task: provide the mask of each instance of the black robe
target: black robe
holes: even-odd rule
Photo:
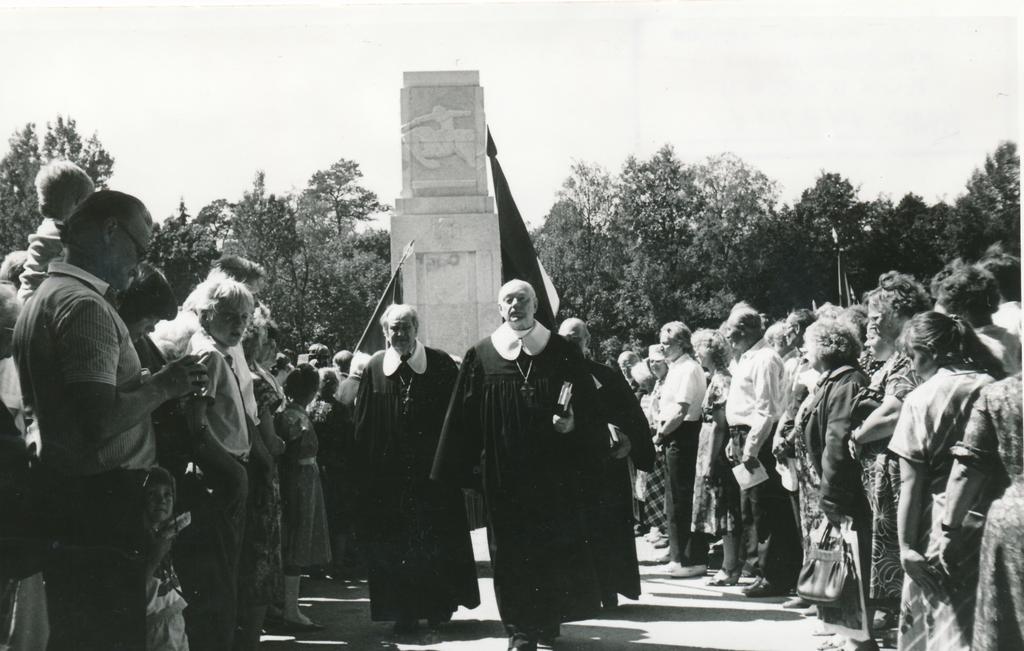
[[[587,518],[595,552],[604,602],[611,603],[615,592],[636,600],[640,594],[640,580],[633,527],[632,488],[626,459],[615,459],[608,455],[602,464],[600,480],[594,484],[596,502],[592,516]],[[629,457],[637,468],[648,471],[653,469],[655,451],[647,420],[639,403],[619,370],[588,360],[587,365],[596,385],[598,411],[603,422],[616,425],[630,439],[631,447]]]
[[[399,619],[445,619],[461,605],[471,609],[480,604],[475,565],[462,493],[458,487],[434,482],[429,476],[447,405],[458,371],[450,357],[441,351],[425,347],[427,366],[423,375],[415,375],[410,386],[408,410],[403,413],[400,372],[385,376],[382,351],[374,356],[363,373],[356,402],[352,466],[358,486],[356,505],[362,545],[368,560],[372,621],[395,621]]]
[[[433,477],[442,481],[483,488],[488,519],[488,534],[497,603],[503,623],[535,635],[560,623],[592,616],[600,608],[600,588],[586,518],[594,503],[591,486],[600,476],[600,462],[608,453],[608,435],[594,408],[594,384],[579,350],[554,333],[543,351],[533,358],[522,354],[518,362],[502,359],[489,339],[484,339],[466,353],[434,463]],[[576,428],[566,435],[553,430],[552,416],[563,381],[572,381]],[[526,371],[533,394],[522,391]]]

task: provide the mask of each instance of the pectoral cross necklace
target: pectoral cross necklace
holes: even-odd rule
[[[531,358],[526,371],[524,372],[517,358],[515,361],[516,367],[522,377],[523,381],[520,387],[520,393],[526,401],[532,403],[534,399],[536,391],[534,387],[529,382],[529,377],[532,371],[533,365],[533,359]]]

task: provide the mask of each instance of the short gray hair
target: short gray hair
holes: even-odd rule
[[[812,341],[817,345],[820,359],[830,368],[837,368],[845,364],[856,365],[861,351],[861,344],[856,334],[851,327],[837,320],[827,318],[818,320],[807,328],[804,335],[805,341]]]
[[[419,326],[418,312],[412,305],[395,303],[388,306],[383,313],[379,320],[380,327],[387,330],[389,318],[395,313],[402,313],[410,315],[414,326],[418,332]]]
[[[691,331],[682,321],[672,321],[663,325],[660,330],[660,334],[668,334],[670,342],[680,345],[685,353],[692,353],[693,349],[691,341]]]

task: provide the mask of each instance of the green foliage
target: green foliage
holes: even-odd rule
[[[534,232],[535,245],[563,301],[558,318],[577,316],[590,324],[595,356],[609,362],[625,347],[635,349],[654,340],[661,323],[679,318],[692,327],[717,327],[737,301],[746,300],[776,319],[794,307],[810,307],[812,303],[838,302],[837,253],[841,248],[849,282],[858,295],[875,286],[879,275],[894,268],[926,280],[953,256],[976,257],[989,245],[999,240],[1015,253],[1020,251],[1019,158],[1014,143],[1002,143],[967,182],[967,191],[951,206],[942,202],[929,206],[919,197],[909,193],[894,204],[886,197],[863,201],[856,186],[839,173],[823,171],[793,206],[778,206],[777,183],[733,154],[714,156],[694,164],[683,163],[667,145],[645,161],[630,156],[616,176],[596,166],[576,161],[543,225]]]
[[[43,164],[55,159],[66,159],[78,164],[92,179],[98,188],[104,188],[113,171],[114,159],[103,147],[96,133],[85,139],[79,134],[76,120],[58,115],[54,122],[47,122],[41,145],[35,123],[29,123],[11,135],[8,141],[9,150],[0,161],[0,246],[4,251],[23,250],[27,245],[27,237],[36,230],[41,219],[34,183],[36,175]]]
[[[220,255],[214,230],[207,224],[191,218],[182,199],[179,205],[178,214],[170,217],[154,226],[150,249],[150,260],[164,272],[180,304],[208,271],[211,263]]]

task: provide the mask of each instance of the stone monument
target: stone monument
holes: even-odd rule
[[[403,189],[391,220],[391,256],[393,269],[398,263],[408,241],[415,240],[414,252],[402,267],[404,301],[415,306],[421,315],[420,338],[426,344],[459,356],[500,324],[497,308],[497,294],[501,278],[501,258],[498,223],[493,200],[488,194],[485,115],[478,71],[404,72],[404,86],[401,92],[401,121]]]

